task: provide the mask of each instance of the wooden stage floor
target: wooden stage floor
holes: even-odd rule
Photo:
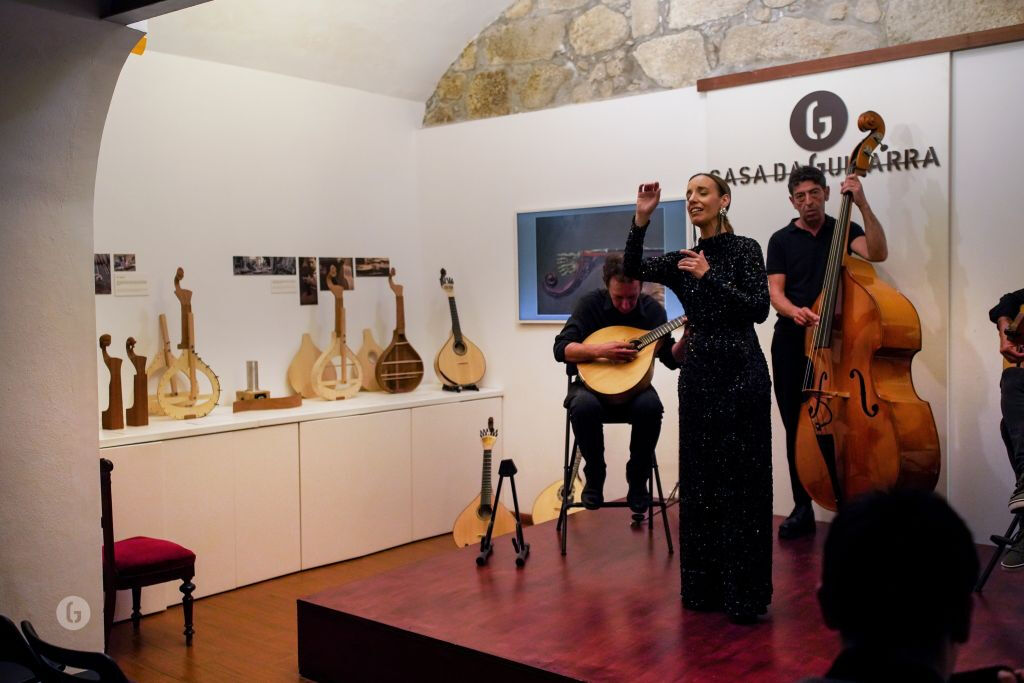
[[[678,554],[668,556],[660,519],[652,531],[630,528],[627,509],[604,509],[571,516],[567,557],[560,556],[553,522],[524,529],[532,553],[525,567],[517,570],[509,535],[498,539],[488,567],[475,566],[476,547],[452,552],[298,600],[299,673],[315,680],[396,680],[438,675],[447,680],[475,680],[698,681],[731,680],[794,681],[806,675],[823,674],[838,650],[838,636],[824,627],[815,597],[826,525],[820,523],[815,537],[775,544],[773,555],[774,597],[766,619],[753,626],[731,625],[723,614],[687,612],[680,607]],[[958,670],[998,663],[1024,665],[1024,573],[1010,573],[997,568],[976,603],[971,640],[960,654]],[[669,512],[674,534],[679,513],[673,507]],[[984,567],[992,548],[979,548]]]

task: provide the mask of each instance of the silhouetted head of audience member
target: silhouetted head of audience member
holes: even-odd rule
[[[833,521],[824,548],[822,579],[818,597],[827,627],[839,631],[845,648],[858,648],[928,664],[944,679],[952,673],[958,645],[968,641],[972,610],[972,591],[979,574],[979,563],[972,537],[964,522],[944,500],[934,493],[906,490],[868,493],[845,506]]]

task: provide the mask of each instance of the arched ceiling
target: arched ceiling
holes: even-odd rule
[[[509,0],[287,0],[216,0],[149,20],[147,49],[315,80],[424,103],[434,90],[438,80],[466,45],[509,5]]]

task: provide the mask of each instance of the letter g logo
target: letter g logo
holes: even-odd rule
[[[823,151],[831,147],[841,139],[846,130],[848,122],[848,114],[844,102],[834,93],[827,91],[815,91],[802,98],[793,109],[790,119],[790,131],[795,142],[805,150],[816,152]]]

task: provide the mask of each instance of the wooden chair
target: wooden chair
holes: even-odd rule
[[[194,632],[193,625],[193,604],[195,553],[171,541],[140,536],[115,542],[112,517],[111,488],[111,472],[114,466],[108,459],[100,458],[103,547],[104,625],[106,650],[113,619],[117,590],[131,589],[133,602],[131,617],[135,631],[139,630],[141,593],[142,587],[178,580],[183,582],[179,589],[183,593],[184,631],[186,645],[191,645]]]
[[[39,680],[49,683],[78,682],[85,680],[107,683],[131,683],[113,659],[104,653],[74,650],[51,644],[41,639],[29,621],[23,619],[21,626],[26,640],[41,662],[42,670],[39,676]],[[64,671],[68,667],[86,670],[73,675]]]

